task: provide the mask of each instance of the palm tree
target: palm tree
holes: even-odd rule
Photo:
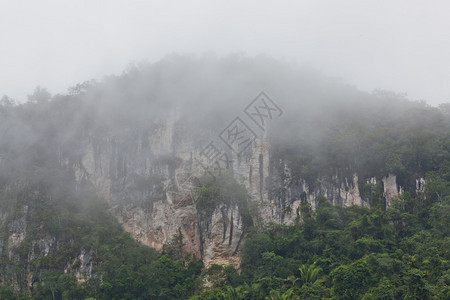
[[[238,294],[236,290],[236,289],[231,286],[227,285],[225,288],[225,299],[230,300],[236,300],[240,298],[238,298]]]
[[[275,300],[286,300],[295,299],[299,299],[298,296],[294,295],[293,294],[294,291],[291,289],[289,289],[282,294],[279,290],[271,290],[270,293],[270,298],[268,299]]]
[[[289,282],[291,288],[292,286],[292,288],[295,287],[296,283],[299,279],[299,278],[295,277],[297,276],[292,275],[288,277],[287,277],[285,281],[285,282]]]
[[[248,299],[248,298],[253,299],[262,299],[263,295],[262,285],[259,283],[251,283],[251,285],[249,285],[246,281],[243,285],[239,286],[236,290],[239,299],[245,298]]]
[[[303,284],[307,284],[308,283],[313,284],[318,283],[323,279],[319,279],[318,276],[319,272],[323,269],[313,264],[312,264],[308,266],[307,265],[303,265],[299,267],[300,275],[300,279]]]

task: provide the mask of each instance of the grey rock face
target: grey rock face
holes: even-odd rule
[[[181,121],[170,115],[163,120],[156,122],[151,130],[118,136],[93,137],[87,144],[80,162],[75,171],[78,181],[88,180],[96,189],[97,193],[108,200],[113,206],[111,212],[120,222],[127,231],[144,244],[159,250],[177,234],[181,232],[184,238],[184,251],[202,258],[205,264],[239,264],[238,250],[246,234],[238,208],[224,204],[217,205],[211,215],[205,217],[196,209],[193,185],[189,179],[204,173],[207,162],[201,152],[215,137],[214,132],[206,128],[201,132],[187,132]],[[237,181],[245,186],[251,196],[252,211],[255,222],[291,224],[300,214],[300,207],[308,203],[315,210],[317,195],[323,195],[334,204],[346,206],[357,205],[369,206],[369,202],[363,198],[360,191],[358,173],[349,178],[327,177],[318,178],[313,187],[304,180],[294,182],[286,163],[280,161],[281,167],[274,168],[271,159],[270,145],[264,137],[258,137],[248,149],[239,155],[229,150],[230,166]],[[388,205],[399,192],[394,174],[382,179]],[[368,178],[367,183],[376,183],[376,178]]]

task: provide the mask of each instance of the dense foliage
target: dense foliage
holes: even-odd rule
[[[311,211],[307,205],[302,208],[302,220],[291,226],[272,225],[263,230],[255,228],[246,241],[242,251],[241,275],[231,268],[211,267],[214,271],[215,289],[205,291],[194,299],[299,299],[320,299],[324,298],[347,299],[448,299],[450,295],[450,165],[447,161],[426,185],[426,192],[413,197],[407,193],[402,194],[392,207],[385,210],[376,207],[372,208],[332,206],[325,197],[321,197],[317,211]]]
[[[372,102],[338,108],[316,120],[309,120],[310,116],[303,116],[300,110],[284,118],[301,116],[302,121],[286,120],[276,123],[277,127],[273,129],[271,137],[274,148],[274,163],[281,159],[287,162],[291,169],[294,181],[305,180],[313,187],[318,179],[322,176],[336,176],[351,178],[354,173],[358,174],[360,181],[360,191],[362,191],[367,179],[374,176],[380,179],[390,173],[396,175],[398,184],[408,191],[414,192],[416,188],[415,180],[440,167],[448,157],[450,150],[450,116],[442,110],[427,106],[422,103],[412,103],[395,94],[377,92]],[[296,135],[286,134],[286,124],[298,131]]]
[[[11,222],[6,221],[0,232],[2,242],[0,270],[3,280],[0,290],[1,299],[28,298],[28,290],[33,299],[83,299],[89,297],[97,299],[137,299],[160,298],[181,299],[193,294],[199,285],[198,276],[201,272],[202,262],[189,256],[181,257],[175,255],[173,249],[176,245],[167,244],[164,253],[158,253],[152,249],[142,245],[131,237],[108,212],[108,204],[87,191],[77,193],[60,178],[51,177],[43,182],[12,188],[0,195],[1,211],[10,211],[9,218],[13,220],[25,218],[27,234],[18,247],[13,247],[8,254],[5,240],[10,236]],[[85,255],[93,257],[89,261],[92,265],[84,269],[82,274],[77,274],[65,272],[67,268],[75,270],[79,268]],[[29,273],[33,274],[32,288],[26,285]],[[45,242],[49,243],[47,252],[40,249]],[[53,185],[45,183],[49,179]],[[39,245],[34,241],[43,241]],[[55,248],[52,242],[58,243]],[[17,295],[17,290],[23,292]]]

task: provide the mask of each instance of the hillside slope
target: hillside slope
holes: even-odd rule
[[[240,266],[242,245],[252,228],[262,228],[270,223],[293,225],[308,216],[310,207],[314,210],[320,206],[324,197],[332,204],[347,207],[355,205],[384,211],[395,208],[396,197],[422,197],[425,185],[434,177],[447,182],[444,168],[450,159],[450,117],[445,111],[407,100],[404,96],[382,91],[366,94],[337,80],[328,78],[314,71],[264,57],[251,58],[239,56],[221,58],[209,57],[170,56],[159,62],[131,67],[120,76],[110,76],[100,82],[88,81],[71,88],[68,95],[49,96],[40,88],[30,95],[28,104],[15,105],[4,97],[0,109],[0,126],[1,250],[2,260],[1,281],[25,292],[62,297],[64,287],[62,274],[67,274],[68,289],[76,289],[75,281],[90,283],[78,292],[107,297],[121,292],[157,294],[164,290],[168,297],[185,297],[199,286],[194,280],[200,271],[200,262],[195,259],[176,260],[190,253],[206,266],[223,265]],[[176,280],[160,283],[145,278],[153,266],[173,270]],[[124,286],[138,265],[149,266],[141,274],[140,290]],[[134,241],[173,255],[166,258]],[[119,277],[116,272],[120,261],[127,263]],[[444,192],[437,192],[436,202],[447,199]],[[41,283],[57,278],[55,288]],[[129,251],[137,251],[135,259]],[[244,129],[244,135],[236,136]]]

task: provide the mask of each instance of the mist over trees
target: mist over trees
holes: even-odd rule
[[[34,155],[22,153],[36,147],[43,152],[59,151],[72,157],[77,155],[83,140],[90,135],[98,134],[112,136],[147,130],[156,120],[169,118],[173,115],[183,121],[187,131],[199,136],[205,128],[216,135],[233,118],[242,113],[243,108],[261,91],[266,91],[285,112],[280,120],[272,123],[268,137],[275,150],[273,154],[287,159],[304,178],[314,177],[318,175],[345,171],[376,176],[391,173],[399,175],[404,186],[410,185],[408,177],[411,173],[422,176],[438,167],[444,159],[442,155],[433,155],[448,148],[449,130],[449,119],[444,104],[439,108],[428,107],[425,103],[407,101],[406,96],[384,91],[375,91],[371,94],[360,92],[355,88],[336,79],[327,77],[314,70],[263,56],[253,58],[240,55],[232,55],[221,58],[209,55],[199,57],[172,55],[158,62],[132,65],[121,75],[105,77],[101,82],[87,81],[69,88],[69,94],[52,96],[45,88],[37,87],[27,103],[18,105],[5,95],[2,100],[1,137],[0,153],[10,165],[12,162],[23,163]]]

